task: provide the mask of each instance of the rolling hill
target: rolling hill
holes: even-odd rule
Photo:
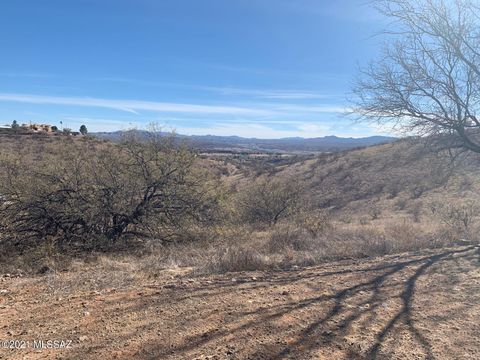
[[[316,138],[301,138],[297,137],[277,139],[268,139],[246,138],[235,136],[215,136],[211,135],[199,136],[195,135],[189,136],[177,134],[178,139],[184,141],[194,148],[203,151],[227,151],[250,152],[296,152],[300,153],[305,152],[309,153],[322,152],[334,152],[395,141],[397,139],[392,137],[378,136],[359,138],[345,138],[334,136],[328,136]],[[92,135],[113,141],[119,141],[125,133],[122,131],[114,132],[101,132],[93,133]],[[146,136],[147,133],[143,131],[136,131],[141,136]],[[165,137],[171,134],[165,133]]]

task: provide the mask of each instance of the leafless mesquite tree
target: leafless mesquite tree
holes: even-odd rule
[[[99,144],[95,139],[83,138],[80,142],[67,138],[49,148],[38,151],[29,147],[20,153],[3,156],[0,160],[0,195],[0,235],[15,241],[20,245],[45,242],[48,238],[60,246],[68,246],[71,242],[100,248],[130,235],[167,240],[190,221],[207,221],[215,200],[208,192],[205,179],[194,165],[195,155],[186,149],[176,146],[171,139],[153,133],[149,138],[140,140],[130,137],[120,144]]]
[[[391,40],[383,49],[383,53],[379,60],[372,63],[362,70],[354,88],[356,112],[360,114],[361,119],[372,120],[389,125],[420,135],[430,135],[430,138],[438,140],[447,148],[480,153],[480,3],[476,0],[374,0],[373,2],[379,11],[392,21],[390,28],[386,33]]]

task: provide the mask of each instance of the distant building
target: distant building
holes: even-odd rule
[[[35,132],[46,133],[52,133],[54,132],[53,127],[52,125],[44,124],[22,124],[21,127],[22,129],[31,131]]]

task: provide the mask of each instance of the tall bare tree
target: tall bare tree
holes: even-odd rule
[[[417,135],[429,135],[433,139],[438,139],[447,147],[480,153],[480,9],[478,1],[461,0],[378,0],[373,2],[381,13],[393,21],[386,32],[391,39],[385,46],[381,57],[362,70],[354,88],[356,108],[362,119],[370,119],[382,124],[388,124]]]

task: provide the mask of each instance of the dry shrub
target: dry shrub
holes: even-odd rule
[[[203,269],[209,272],[221,273],[228,272],[262,270],[267,269],[269,265],[268,257],[262,254],[257,250],[245,245],[235,245],[231,246],[228,246],[224,248],[212,257],[208,265]]]
[[[337,257],[368,257],[377,256],[399,252],[414,251],[425,248],[433,248],[453,244],[458,237],[451,233],[446,231],[446,229],[438,224],[420,224],[404,220],[405,221],[396,220],[398,221],[388,222],[382,224],[372,225],[345,227],[342,229],[337,229],[331,236],[330,241],[338,246],[330,247],[328,253]]]
[[[72,260],[73,259],[72,254],[67,254],[57,251],[56,247],[49,241],[46,241],[42,244],[40,244],[36,247],[20,253],[8,243],[6,244],[0,244],[0,273],[14,273],[41,274],[50,271],[62,271],[69,268]]]
[[[286,223],[284,224],[280,224],[270,231],[267,243],[266,244],[266,250],[270,253],[277,254],[282,253],[289,249],[299,251],[309,249],[309,240],[311,236],[306,230],[292,224]]]
[[[20,153],[0,155],[0,219],[0,232],[12,238],[19,237],[18,245],[25,249],[27,244],[34,248],[47,239],[54,239],[56,245],[61,251],[82,248],[86,251],[102,250],[124,242],[133,237],[154,238],[168,241],[186,226],[193,222],[209,223],[213,221],[216,205],[216,195],[212,189],[209,178],[196,163],[196,155],[186,148],[176,145],[173,138],[166,138],[153,131],[146,139],[128,138],[120,144],[101,146],[94,140],[87,138],[77,142],[68,139],[56,144],[62,151],[50,146],[46,152],[39,151],[35,142]],[[34,153],[40,154],[38,159],[31,159]]]
[[[236,204],[236,216],[241,223],[258,224],[273,226],[283,219],[287,219],[296,213],[298,207],[302,196],[303,188],[298,182],[292,179],[270,178],[261,178],[252,183],[239,191],[235,200]]]
[[[297,217],[296,222],[298,226],[303,228],[309,232],[311,236],[315,237],[320,235],[331,229],[332,226],[331,221],[331,215],[327,210],[323,209],[317,209],[309,211],[304,211]]]
[[[259,231],[252,227],[225,226],[218,229],[216,235],[212,234],[212,239],[193,243],[182,243],[163,245],[154,242],[141,254],[134,254],[122,257],[116,255],[100,256],[91,261],[76,262],[69,267],[74,271],[65,274],[53,273],[48,275],[47,282],[50,291],[61,293],[72,293],[78,291],[100,291],[113,287],[128,287],[141,280],[155,278],[169,269],[176,272],[204,274],[289,268],[293,266],[309,266],[329,261],[380,256],[388,254],[452,245],[459,237],[458,233],[452,232],[451,228],[435,223],[415,223],[407,218],[387,221],[373,225],[362,225],[334,223],[326,230],[315,236],[301,225],[283,221],[267,231]]]
[[[279,268],[288,268],[295,265],[306,266],[334,260],[373,257],[400,252],[415,251],[426,248],[432,248],[451,245],[459,238],[459,234],[449,230],[449,228],[438,223],[417,223],[404,219],[384,220],[374,225],[360,225],[339,223],[331,223],[320,233],[314,234],[301,224],[284,221],[265,231],[258,231],[254,228],[245,226],[236,230],[231,229],[223,234],[222,243],[214,242],[203,250],[202,260],[196,262],[200,272],[207,273],[259,270]]]
[[[453,232],[460,234],[461,237],[473,238],[477,233],[474,229],[478,226],[479,222],[480,205],[476,202],[469,200],[462,201],[453,201],[446,203],[431,203],[431,210],[439,219],[443,223]]]

